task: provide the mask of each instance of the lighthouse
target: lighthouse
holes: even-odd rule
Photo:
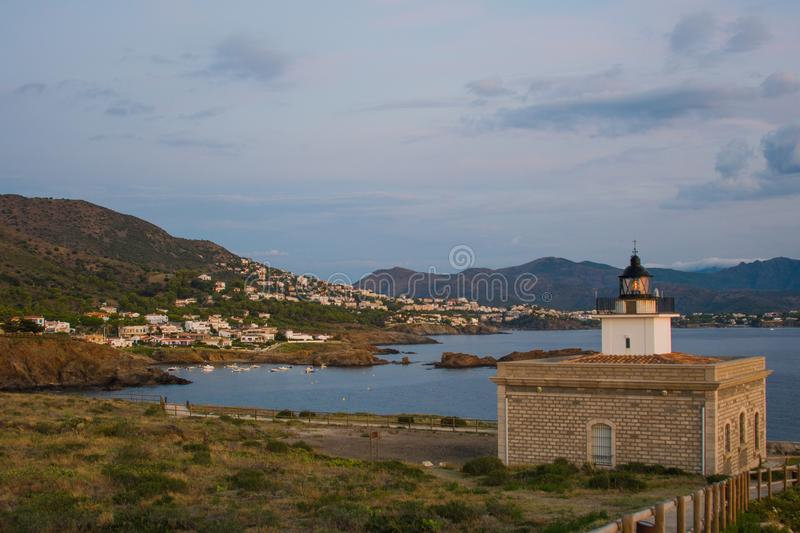
[[[680,315],[674,313],[674,298],[660,296],[658,289],[653,292],[652,281],[653,276],[642,266],[638,251],[635,246],[630,259],[630,263],[619,276],[619,295],[615,298],[598,298],[596,304],[596,313],[592,316],[601,321],[602,339],[602,353],[606,355],[654,355],[671,353],[671,319]]]

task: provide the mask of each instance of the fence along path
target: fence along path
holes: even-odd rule
[[[783,465],[763,467],[736,475],[726,480],[706,486],[692,494],[661,502],[652,507],[627,515],[616,521],[595,529],[590,533],[689,533],[717,533],[723,531],[727,525],[735,523],[740,515],[749,508],[750,501],[771,498],[773,494],[783,491],[800,483],[800,465],[789,465],[786,457]]]
[[[410,414],[382,415],[367,413],[358,413],[280,410],[251,407],[242,407],[196,404],[188,402],[184,404],[168,403],[167,397],[161,396],[130,393],[115,394],[112,398],[145,403],[159,403],[168,415],[180,417],[215,417],[226,416],[248,420],[259,420],[277,422],[287,422],[294,421],[309,424],[343,426],[399,428],[436,431],[466,432],[492,435],[497,433],[497,424],[496,420],[470,419],[451,416]]]

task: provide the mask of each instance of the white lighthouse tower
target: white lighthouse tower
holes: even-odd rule
[[[601,320],[602,338],[602,353],[609,355],[650,355],[671,353],[671,318],[680,316],[674,312],[674,299],[661,297],[657,291],[651,292],[651,275],[642,265],[634,243],[634,248],[629,265],[619,277],[619,294],[617,298],[598,298],[594,318]]]

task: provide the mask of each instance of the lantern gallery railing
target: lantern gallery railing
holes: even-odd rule
[[[617,302],[620,298],[608,297],[598,297],[596,300],[596,304],[595,309],[598,314],[606,314],[615,313]],[[675,313],[675,302],[673,297],[658,297],[654,298],[656,302],[656,312],[661,313]]]

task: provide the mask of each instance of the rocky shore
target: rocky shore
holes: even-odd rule
[[[523,352],[516,351],[508,354],[498,359],[490,356],[482,357],[470,354],[453,352],[443,352],[440,362],[432,363],[437,368],[461,369],[465,368],[496,367],[498,362],[505,362],[560,357],[589,354],[593,354],[598,352],[576,348],[566,348],[564,349],[546,351],[537,349]]]
[[[153,366],[156,361],[147,357],[122,351],[109,347],[68,338],[33,336],[5,336],[0,336],[0,390],[13,391],[56,389],[89,389],[93,388],[116,389],[126,387],[160,384],[185,384],[189,381],[169,374]]]

